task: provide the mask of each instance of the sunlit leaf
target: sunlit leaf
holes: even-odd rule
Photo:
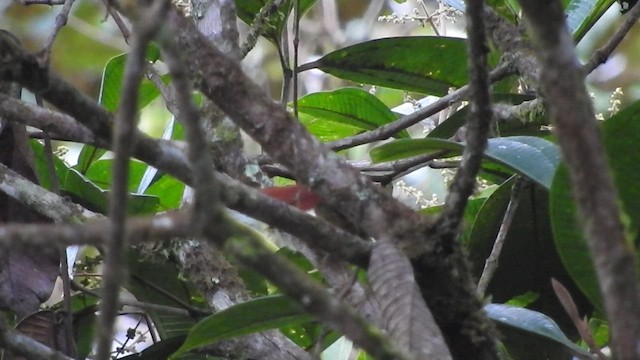
[[[299,119],[311,133],[324,141],[334,140],[353,135],[366,130],[371,130],[398,119],[385,104],[368,92],[357,88],[344,88],[334,91],[313,93],[298,99],[298,107]],[[409,135],[405,130],[395,136],[401,138],[405,138]]]
[[[447,93],[451,87],[460,87],[467,83],[467,64],[465,39],[457,38],[420,36],[418,37],[397,37],[372,40],[337,50],[312,63],[301,65],[302,69],[316,68],[340,78],[356,82],[406,90],[441,96]]]

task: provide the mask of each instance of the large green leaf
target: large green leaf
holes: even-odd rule
[[[616,0],[571,0],[565,9],[567,25],[575,40],[577,41],[581,40],[584,36],[615,1]]]
[[[595,270],[591,261],[588,247],[583,237],[576,218],[576,209],[571,192],[569,176],[565,166],[561,165],[556,174],[550,192],[550,211],[553,233],[558,253],[564,263],[565,267],[580,289],[595,307],[602,309],[602,300],[600,296]]]
[[[467,61],[465,39],[457,38],[420,36],[418,37],[399,37],[379,39],[365,42],[337,50],[312,63],[302,65],[301,69],[307,69],[316,68],[340,78],[356,82],[406,90],[441,96],[447,94],[450,87],[460,87],[467,83]]]
[[[111,112],[115,112],[120,101],[120,97],[126,61],[126,54],[121,54],[110,59],[104,69],[101,85],[99,101],[105,108]],[[150,80],[144,78],[141,83],[139,89],[139,93],[138,108],[140,109],[144,107],[159,96],[159,91]],[[168,81],[168,76],[163,76],[164,82]]]
[[[546,140],[540,138],[527,136],[512,136],[514,137],[495,138],[489,140],[485,155],[493,164],[482,165],[486,169],[492,171],[503,171],[510,172],[515,171],[523,174],[544,187],[549,188],[558,164],[560,156],[556,145]],[[376,162],[390,161],[443,150],[449,150],[448,157],[461,155],[464,144],[440,139],[425,138],[427,139],[400,139],[372,149],[370,153],[371,158]]]
[[[640,226],[640,186],[640,153],[637,145],[640,141],[640,101],[633,104],[603,123],[603,136],[604,144],[625,217],[623,222],[628,225],[627,230],[631,240],[635,240]],[[581,289],[589,298],[595,306],[601,306],[601,300],[594,269],[590,258],[587,244],[580,230],[576,215],[576,210],[571,191],[571,185],[567,169],[562,165],[556,174],[550,193],[551,197],[550,210],[555,242],[562,260],[569,272]],[[603,169],[594,169],[594,171],[607,171]]]
[[[555,321],[542,313],[523,308],[500,304],[489,304],[484,306],[485,312],[489,318],[501,324],[543,337],[564,346],[574,354],[591,358],[591,354],[574,343],[565,335]]]
[[[258,298],[233,306],[225,310],[210,316],[202,320],[192,328],[185,342],[172,358],[199,347],[212,344],[223,339],[276,328],[287,325],[304,323],[312,320],[311,316],[306,314],[294,301],[284,296],[277,295]]]
[[[329,141],[353,135],[366,130],[371,130],[383,125],[397,120],[397,118],[388,107],[369,92],[356,88],[345,88],[333,91],[313,93],[298,99],[298,109],[299,119],[311,133],[324,141]],[[405,130],[395,136],[399,138],[408,138],[409,136]]]
[[[93,211],[105,214],[108,209],[108,192],[74,169],[70,169],[63,183],[61,183],[61,189],[64,194],[69,196],[76,202]],[[127,202],[127,214],[150,214],[159,211],[160,207],[160,202],[158,196],[139,194],[131,194]]]
[[[518,205],[505,239],[496,270],[487,289],[487,295],[497,302],[506,302],[523,293],[534,292],[539,298],[531,304],[533,310],[540,311],[562,321],[561,324],[572,331],[573,326],[565,315],[565,311],[560,305],[550,283],[552,277],[562,282],[570,291],[581,310],[586,311],[590,308],[588,300],[582,296],[566,271],[556,251],[551,230],[548,209],[548,190],[534,184],[525,184],[518,199]],[[498,187],[484,203],[474,219],[469,238],[466,243],[473,273],[476,278],[480,278],[487,258],[491,251],[502,223],[505,211],[510,200],[514,178]]]
[[[112,171],[113,159],[109,159],[105,160],[99,160],[93,163],[86,172],[85,176],[95,184],[103,189],[107,189],[111,187],[112,179]],[[129,163],[129,167],[128,188],[130,192],[136,191],[137,186],[146,168],[146,164],[132,159]]]

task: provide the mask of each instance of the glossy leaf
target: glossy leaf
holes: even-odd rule
[[[515,136],[490,139],[485,154],[486,158],[499,165],[497,170],[520,172],[544,187],[549,188],[561,156],[556,145],[544,139],[526,136]],[[442,150],[450,151],[445,157],[459,156],[463,149],[463,144],[446,140],[426,138],[427,139],[400,139],[372,149],[370,153],[372,159],[376,162],[390,161],[410,157]]]
[[[333,91],[313,93],[298,99],[298,107],[299,119],[312,134],[324,141],[330,141],[353,135],[363,131],[370,130],[397,120],[397,118],[388,107],[369,92],[356,88],[345,88]],[[408,138],[409,136],[405,130],[395,136],[399,138]]]
[[[640,100],[628,107],[603,123],[603,137],[605,149],[623,210],[623,222],[627,227],[627,235],[632,242],[637,238],[640,227],[640,189],[637,184],[640,183],[640,154],[637,150],[637,145],[640,140]],[[602,307],[600,294],[593,266],[586,241],[582,235],[576,215],[576,207],[572,197],[571,186],[567,169],[562,165],[558,170],[552,185],[550,194],[551,198],[550,209],[554,237],[558,251],[567,269],[580,288],[595,306]]]
[[[312,320],[311,316],[306,314],[294,301],[284,296],[266,296],[268,297],[257,298],[231,307],[225,310],[210,316],[202,320],[192,328],[184,344],[171,358],[175,357],[186,352],[202,346],[213,344],[223,339],[249,334],[256,332],[277,328],[284,325],[305,323]]]
[[[340,78],[354,82],[369,84],[441,96],[447,94],[450,87],[460,87],[467,83],[467,61],[465,39],[457,38],[421,36],[417,37],[400,37],[379,39],[365,42],[337,50],[312,63],[302,65],[302,69],[316,68]]]
[[[539,312],[527,309],[501,304],[489,304],[484,306],[484,310],[489,318],[499,323],[544,337],[562,345],[574,353],[591,358],[591,354],[574,343],[565,335],[555,321],[547,316]]]

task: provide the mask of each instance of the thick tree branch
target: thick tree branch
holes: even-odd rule
[[[542,89],[549,104],[563,155],[571,176],[574,194],[582,220],[583,231],[586,235],[594,262],[611,330],[615,356],[619,359],[640,359],[640,348],[638,344],[640,337],[640,293],[635,255],[634,251],[625,238],[618,205],[618,199],[604,151],[600,133],[584,81],[584,72],[575,54],[572,38],[566,28],[565,19],[560,1],[552,0],[520,0],[537,46],[537,55],[542,65]]]
[[[348,219],[374,237],[387,237],[408,241],[417,237],[416,229],[429,223],[424,217],[418,215],[382,191],[372,186],[371,182],[311,135],[280,106],[267,97],[250,79],[245,76],[238,64],[226,57],[208,43],[185,18],[174,12],[170,17],[170,24],[185,52],[190,59],[190,70],[196,81],[196,85],[205,95],[211,99],[251,136],[258,141],[269,154],[292,170],[298,180],[308,185],[329,204],[341,210]]]
[[[35,127],[44,131],[61,134],[76,142],[92,144],[96,144],[96,138],[90,130],[78,123],[71,117],[58,112],[27,103],[0,93],[0,113],[4,119]],[[99,146],[106,147],[106,142],[100,142]]]
[[[469,262],[458,240],[459,230],[465,206],[474,189],[475,179],[480,168],[483,153],[487,143],[492,117],[487,61],[488,49],[483,11],[484,0],[466,0],[467,35],[469,40],[468,52],[471,101],[467,125],[466,144],[460,165],[447,196],[443,212],[435,228],[435,236],[441,254],[435,255],[444,263],[438,264],[424,255],[415,261],[416,278],[427,303],[443,332],[453,356],[457,359],[499,359],[495,331],[481,309],[481,303],[476,296],[476,286],[471,275]],[[456,264],[457,272],[449,274],[446,287],[442,281],[441,268],[446,268],[448,262]],[[460,299],[461,305],[447,310],[447,302],[454,298]],[[465,334],[468,336],[452,336],[452,334]]]

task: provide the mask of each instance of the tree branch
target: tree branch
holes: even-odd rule
[[[572,180],[573,191],[582,220],[582,228],[588,240],[612,334],[614,352],[617,359],[640,359],[640,349],[637,345],[640,338],[640,293],[635,254],[625,238],[618,203],[618,198],[607,162],[600,133],[588,93],[584,83],[584,72],[575,54],[572,38],[566,29],[564,13],[559,0],[521,0],[521,4],[537,46],[537,55],[542,65],[542,89],[550,107],[561,149]]]
[[[138,93],[138,88],[144,73],[146,52],[147,46],[161,26],[169,4],[163,1],[156,1],[147,6],[141,5],[137,10],[145,13],[142,17],[135,19],[131,50],[127,57],[120,101],[117,112],[113,137],[113,145],[114,155],[111,191],[109,201],[109,217],[112,221],[111,238],[105,258],[102,282],[100,309],[96,339],[96,360],[109,360],[113,341],[114,324],[118,311],[118,299],[120,292],[120,287],[125,278],[126,266],[123,261],[126,244],[126,221],[127,213],[126,208],[129,192],[128,187],[129,163],[136,141]]]
[[[371,182],[307,132],[299,122],[293,120],[285,110],[266,96],[253,82],[244,75],[238,64],[230,60],[209,44],[203,36],[193,30],[193,26],[186,19],[174,12],[170,17],[170,24],[186,54],[190,59],[190,70],[196,81],[196,86],[208,97],[212,100],[252,137],[257,140],[272,157],[292,170],[297,179],[308,185],[329,204],[340,209],[349,220],[376,238],[383,236],[408,241],[416,238],[416,229],[429,223],[428,219],[418,215],[382,191],[372,186]],[[268,121],[264,118],[268,113]]]

